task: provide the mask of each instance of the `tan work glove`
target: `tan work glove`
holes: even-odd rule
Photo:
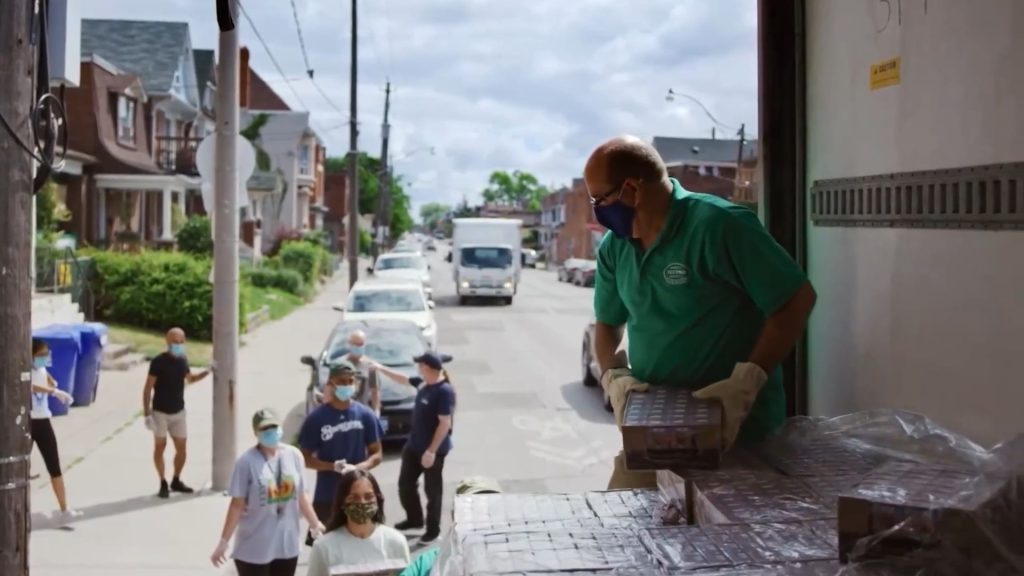
[[[742,424],[749,413],[760,390],[767,380],[767,375],[762,368],[752,363],[737,363],[730,377],[693,392],[695,398],[706,400],[717,399],[721,401],[723,409],[723,450],[729,450],[735,442]]]
[[[621,428],[624,417],[624,412],[628,396],[631,391],[644,392],[649,388],[649,384],[640,381],[633,377],[631,371],[627,368],[614,368],[606,371],[602,376],[601,384],[609,398],[617,424]]]

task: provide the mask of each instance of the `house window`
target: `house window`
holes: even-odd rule
[[[117,138],[119,143],[133,145],[135,144],[135,122],[136,100],[123,95],[119,95],[117,102]]]
[[[300,174],[307,175],[311,174],[310,155],[310,150],[308,146],[301,146],[299,150],[299,170]]]

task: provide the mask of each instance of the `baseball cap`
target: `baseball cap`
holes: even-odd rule
[[[419,356],[413,358],[413,362],[424,364],[429,367],[436,370],[441,370],[443,367],[443,363],[439,355],[433,352],[427,352]]]
[[[349,374],[354,375],[357,371],[356,367],[348,360],[341,359],[333,363],[329,367],[329,376],[335,376]]]
[[[281,422],[276,412],[269,408],[263,408],[255,413],[252,419],[253,430],[258,430],[266,427],[275,426],[281,426]]]

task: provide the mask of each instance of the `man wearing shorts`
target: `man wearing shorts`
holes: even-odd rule
[[[203,379],[209,374],[209,369],[196,374],[192,373],[185,352],[185,332],[179,328],[173,328],[166,334],[167,350],[152,359],[144,389],[143,404],[147,428],[154,432],[154,446],[153,457],[155,468],[160,479],[159,498],[168,498],[171,492],[190,493],[195,491],[180,480],[180,475],[185,464],[187,431],[184,391],[186,383],[191,384]],[[175,450],[173,479],[169,485],[166,480],[164,456],[168,433],[172,438]]]

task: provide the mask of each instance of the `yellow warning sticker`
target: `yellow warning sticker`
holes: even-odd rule
[[[901,77],[901,62],[899,57],[891,59],[871,65],[870,76],[870,88],[872,91],[885,87],[899,85]]]

